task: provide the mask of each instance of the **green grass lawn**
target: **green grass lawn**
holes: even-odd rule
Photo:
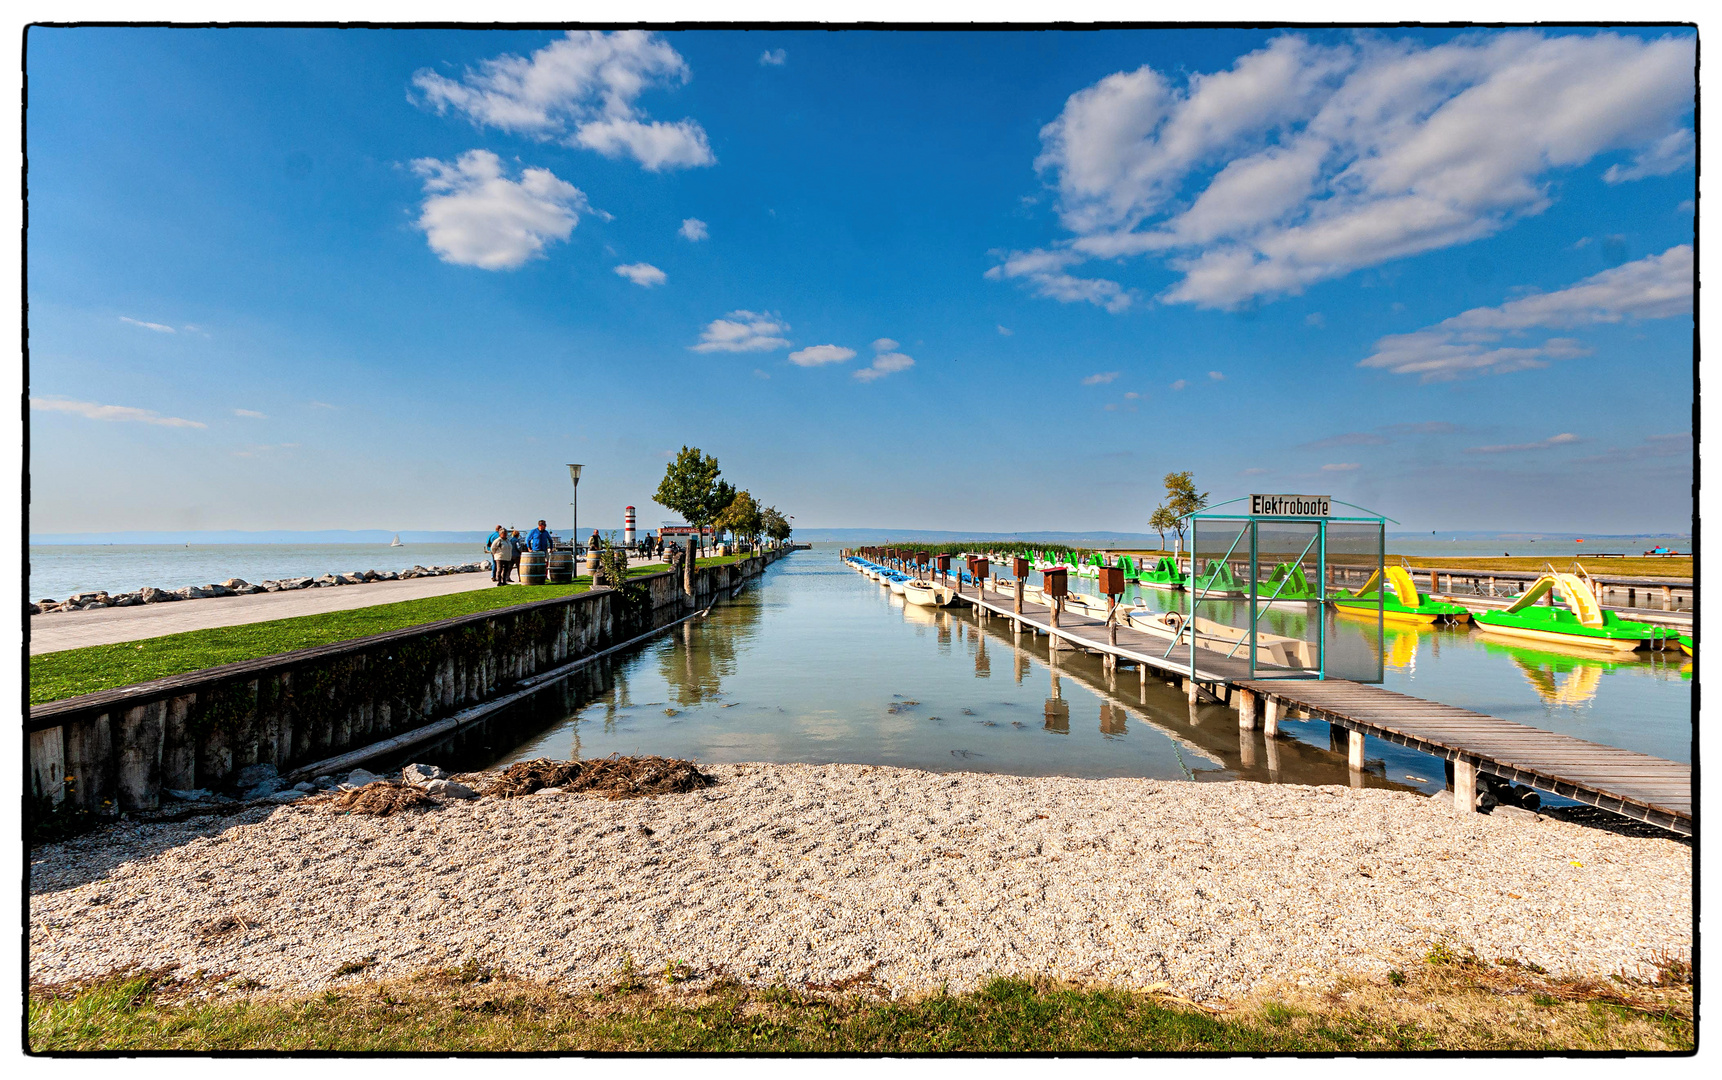
[[[440,1052],[551,1051],[919,1053],[1093,1052],[1332,1053],[1449,1050],[1574,1050],[1683,1051],[1693,1047],[1691,987],[1547,979],[1518,971],[1456,972],[1419,964],[1379,981],[1352,981],[1324,992],[1295,991],[1250,999],[1216,1011],[1164,995],[1008,979],[998,979],[974,992],[891,1001],[850,991],[816,994],[787,989],[719,985],[695,992],[676,987],[679,972],[626,977],[609,990],[577,993],[496,976],[471,962],[465,967],[387,982],[346,984],[319,994],[289,997],[232,992],[196,1000],[147,974],[119,975],[77,988],[31,988],[27,1039],[33,1052],[231,1051]]]
[[[41,654],[30,657],[30,703],[37,704],[236,662],[266,657],[457,617],[586,592],[592,580],[584,575],[568,585],[507,586],[244,625],[206,629],[148,639]],[[645,566],[630,571],[630,577],[663,572],[663,566]],[[716,560],[702,560],[701,565],[713,565]]]

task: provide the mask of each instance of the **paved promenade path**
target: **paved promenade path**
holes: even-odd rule
[[[52,613],[30,617],[30,655],[150,638],[196,630],[245,624],[366,607],[495,587],[486,571],[404,580],[142,605],[130,607]],[[522,603],[530,599],[530,594],[522,590]]]

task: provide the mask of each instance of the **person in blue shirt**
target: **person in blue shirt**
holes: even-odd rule
[[[537,522],[537,527],[528,534],[526,540],[528,550],[535,552],[548,552],[552,545],[552,537],[546,526],[546,522],[542,519]]]

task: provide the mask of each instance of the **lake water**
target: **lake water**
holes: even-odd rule
[[[131,591],[146,586],[168,589],[219,582],[235,577],[250,581],[365,570],[396,571],[412,567],[460,563],[483,557],[478,544],[423,543],[394,548],[381,544],[214,544],[166,545],[78,544],[29,546],[29,599],[61,599],[84,590]],[[1390,554],[1466,557],[1498,556],[1507,550],[1516,555],[1562,558],[1577,554],[1619,552],[1634,555],[1659,544],[1690,553],[1690,540],[1640,537],[1603,539],[1577,544],[1572,536],[1529,534],[1540,539],[1490,540],[1394,537],[1387,542]],[[820,544],[815,550],[839,550],[840,544]]]
[[[1333,753],[1326,723],[1285,721],[1280,741],[1238,731],[1234,712],[1219,705],[1190,706],[1181,691],[1152,678],[1144,689],[1134,670],[1108,674],[1097,657],[1076,653],[1049,655],[1044,636],[1013,637],[1004,619],[977,620],[972,608],[935,611],[910,606],[839,561],[836,545],[821,545],[775,564],[731,602],[623,656],[596,664],[579,680],[524,704],[440,747],[415,751],[415,759],[471,769],[529,759],[656,753],[711,762],[840,762],[1029,775],[1120,776],[1345,784],[1350,780],[1342,742]],[[1386,687],[1593,740],[1689,762],[1692,736],[1690,658],[1667,653],[1621,662],[1524,649],[1487,640],[1465,629],[1388,629],[1384,659]],[[1371,739],[1364,783],[1434,791],[1445,786],[1441,761]],[[1369,650],[1362,625],[1327,614],[1327,630],[1343,648]]]
[[[252,582],[272,579],[370,570],[395,571],[421,566],[458,564],[485,557],[478,544],[418,544],[392,548],[385,544],[35,545],[29,546],[29,599],[63,599],[79,591],[102,590],[117,594],[149,586],[170,590],[189,585],[217,583],[235,577]]]

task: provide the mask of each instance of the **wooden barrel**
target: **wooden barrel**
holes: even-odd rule
[[[575,567],[573,551],[566,549],[559,549],[549,553],[547,565],[547,580],[549,584],[568,584],[573,582],[575,575]]]
[[[519,580],[522,585],[546,585],[546,553],[528,551],[520,553],[519,562]]]

